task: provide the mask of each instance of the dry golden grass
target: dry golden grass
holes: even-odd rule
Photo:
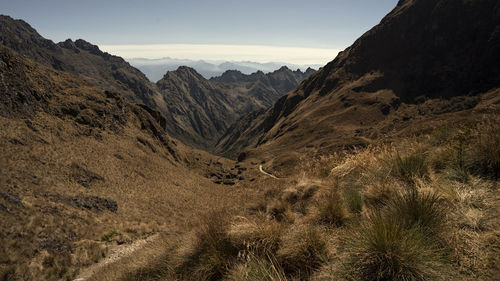
[[[495,104],[480,104],[477,110],[486,115],[483,119],[431,131],[423,121],[403,132],[390,142],[363,141],[370,146],[318,157],[284,151],[265,166],[274,174],[289,176],[278,180],[248,170],[257,181],[232,187],[217,185],[203,176],[207,171],[206,161],[220,161],[222,166],[229,167],[232,162],[186,148],[167,139],[170,149],[143,127],[143,121],[130,104],[125,110],[126,121],[116,130],[111,129],[112,116],[92,116],[104,125],[95,127],[79,124],[69,115],[57,116],[57,107],[79,102],[100,112],[113,104],[99,91],[71,76],[47,72],[56,87],[55,96],[49,103],[54,112],[39,112],[29,120],[0,118],[0,152],[3,158],[0,164],[0,218],[2,225],[0,232],[0,278],[19,280],[70,280],[78,276],[94,280],[228,280],[434,280],[450,278],[457,280],[494,280],[499,271],[500,242],[498,178],[496,174],[500,117],[494,113]],[[117,203],[118,209],[104,207],[101,200],[96,208],[74,203],[89,195]],[[33,69],[29,77],[40,92],[46,91],[43,72]],[[121,252],[126,252],[114,262],[101,263]],[[276,173],[271,168],[287,163]],[[134,241],[147,241],[134,249]],[[462,113],[453,114],[450,121]]]
[[[494,280],[499,268],[498,258],[500,242],[498,181],[469,172],[470,180],[462,181],[449,176],[447,170],[454,161],[455,154],[443,151],[452,149],[447,138],[435,143],[434,132],[418,136],[401,139],[397,143],[374,145],[364,149],[358,149],[347,155],[332,155],[300,164],[305,168],[295,176],[279,180],[262,178],[255,182],[254,187],[260,195],[257,206],[250,205],[246,216],[230,216],[230,226],[224,236],[233,249],[239,249],[236,257],[224,262],[226,270],[217,280],[444,280]],[[400,173],[393,173],[395,160],[398,155],[403,159],[417,154],[425,159],[416,165],[425,173],[401,177]],[[201,236],[194,234],[177,247],[197,241]],[[170,275],[161,280],[191,279],[187,276]],[[474,147],[475,135],[470,134],[469,144]],[[171,260],[183,257],[172,251]],[[479,124],[472,130],[481,130],[483,125]],[[434,165],[439,160],[443,164],[439,168]],[[336,223],[340,214],[342,223]],[[413,169],[411,165],[402,169]],[[165,263],[171,266],[179,263]],[[326,216],[328,224],[323,223]]]
[[[188,232],[196,222],[192,219],[214,208],[225,208],[233,214],[238,214],[244,202],[253,201],[253,192],[249,192],[244,186],[232,187],[214,184],[210,179],[204,177],[207,167],[204,163],[219,161],[226,168],[234,162],[176,144],[168,136],[164,136],[168,147],[143,124],[149,118],[145,111],[119,98],[109,97],[100,90],[88,86],[80,78],[44,68],[26,60],[25,72],[35,90],[44,93],[50,93],[51,97],[47,102],[49,110],[37,112],[34,116],[14,119],[0,117],[0,218],[0,279],[15,280],[42,280],[73,279],[84,269],[109,256],[119,244],[129,245],[134,241],[160,233],[175,235]],[[97,126],[78,123],[73,115],[64,113],[65,108],[75,104],[80,106],[80,114],[87,114]],[[115,124],[113,114],[123,114],[124,122]],[[104,205],[115,201],[118,209],[114,212],[113,204]],[[122,267],[123,273],[129,269]],[[97,203],[89,201],[88,196]]]

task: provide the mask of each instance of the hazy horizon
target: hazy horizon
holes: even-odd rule
[[[241,62],[245,61],[263,63],[284,63],[300,65],[324,65],[333,59],[341,49],[309,48],[273,46],[251,45],[227,45],[193,44],[155,44],[151,45],[98,45],[102,50],[129,59],[143,58],[146,59],[161,59],[167,57],[178,59],[212,61],[228,61]]]
[[[364,0],[354,1],[350,0],[272,1],[257,0],[251,2],[243,1],[218,0],[209,2],[190,0],[171,0],[167,1],[153,0],[148,2],[111,0],[103,2],[95,0],[81,2],[56,0],[41,1],[21,0],[4,0],[2,6],[1,13],[27,22],[43,36],[56,42],[65,41],[68,37],[74,40],[81,38],[98,46],[109,53],[127,58],[154,58],[171,57],[179,59],[268,62],[283,62],[295,64],[325,64],[334,59],[338,52],[352,44],[354,40],[375,25],[379,23],[383,16],[396,6],[397,0],[382,0],[378,1]]]

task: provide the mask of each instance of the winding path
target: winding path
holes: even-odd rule
[[[263,169],[262,165],[259,165],[259,171],[264,174],[272,178],[277,179],[281,179],[277,177],[263,170]]]
[[[85,281],[92,277],[92,276],[98,272],[98,270],[109,264],[115,263],[126,257],[130,256],[138,250],[143,248],[147,244],[158,238],[159,236],[157,233],[147,238],[138,240],[137,240],[131,244],[117,246],[109,256],[99,262],[84,269],[81,274],[80,273],[74,281]]]

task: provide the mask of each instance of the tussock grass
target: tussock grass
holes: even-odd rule
[[[232,224],[229,233],[232,243],[242,250],[239,252],[239,256],[253,256],[266,257],[276,252],[280,246],[281,238],[286,226],[273,220],[266,220],[266,218],[259,218],[256,220],[252,220],[242,217],[238,217]]]
[[[323,234],[317,226],[313,225],[296,225],[287,232],[282,238],[283,239],[282,244],[276,255],[278,261],[286,274],[305,281],[312,273],[322,265],[326,258],[327,254],[327,249]]]
[[[337,190],[331,190],[318,202],[317,218],[320,223],[326,224],[334,226],[340,226],[344,225],[348,217],[348,214],[344,203],[342,200],[342,198]]]
[[[246,262],[235,267],[228,275],[227,280],[234,281],[286,281],[288,280],[283,270],[278,263],[274,257],[270,256],[265,258],[251,255]]]
[[[343,196],[345,201],[351,212],[357,213],[361,213],[364,203],[363,195],[357,190],[355,189],[347,189],[343,192]]]
[[[408,228],[404,221],[378,213],[374,213],[370,216],[369,220],[361,225],[358,230],[351,234],[352,236],[346,240],[346,250],[348,259],[344,266],[344,273],[348,280],[437,280],[439,270],[443,263],[443,257],[440,251],[419,226]]]
[[[289,204],[285,201],[275,200],[268,205],[266,211],[270,218],[275,220],[278,221],[282,221],[286,219],[286,212],[289,208]]]
[[[493,129],[484,125],[472,126],[466,131],[447,127],[439,136],[425,135],[398,140],[398,144],[383,144],[355,150],[350,154],[327,156],[303,165],[315,168],[279,184],[262,186],[263,198],[247,217],[225,215],[226,219],[205,219],[211,226],[202,227],[189,242],[180,246],[184,251],[175,252],[169,263],[175,265],[172,271],[176,273],[170,280],[391,280],[493,280],[498,252],[498,228],[494,221],[498,214],[498,190],[494,187],[497,183],[491,169],[495,160],[483,160],[495,153],[494,138],[483,136],[483,132],[494,135]]]
[[[429,234],[437,234],[441,229],[446,216],[447,210],[439,195],[435,192],[429,193],[420,192],[415,189],[411,189],[408,191],[399,193],[393,196],[391,200],[388,204],[387,212],[387,216],[401,220],[404,225],[408,228],[418,227],[423,231]]]
[[[496,179],[500,178],[500,125],[489,122],[482,124],[478,127],[477,134],[470,144],[470,150],[468,155],[467,164],[468,169],[473,173],[487,178]]]
[[[416,180],[420,178],[428,178],[428,172],[426,160],[425,155],[417,153],[402,157],[399,153],[394,157],[392,166],[391,175],[405,182],[410,183],[415,183]]]
[[[188,280],[220,280],[227,272],[230,265],[238,255],[239,250],[232,244],[228,234],[230,225],[230,217],[225,211],[211,211],[203,216],[201,223],[198,229],[190,251],[183,257],[183,261],[177,269],[179,275]]]

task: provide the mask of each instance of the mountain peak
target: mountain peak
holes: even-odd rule
[[[193,68],[186,66],[180,66],[174,71],[167,71],[167,72],[160,81],[163,80],[180,79],[186,81],[193,78],[197,80],[207,80]]]
[[[233,82],[244,81],[247,76],[240,71],[238,70],[226,70],[222,75],[218,77],[214,77],[209,80],[220,82],[223,82],[228,83]]]
[[[101,56],[109,56],[109,54],[107,53],[102,52],[97,45],[94,45],[82,39],[78,39],[73,43],[79,48],[88,51],[93,54]]]

